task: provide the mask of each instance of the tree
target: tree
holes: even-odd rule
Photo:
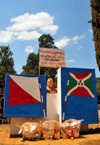
[[[25,64],[22,68],[23,70],[21,74],[22,74],[38,75],[39,73],[39,53],[35,54],[34,53],[30,53],[27,59],[27,61],[26,66]],[[57,48],[54,44],[54,39],[49,35],[51,34],[43,34],[43,35],[39,37],[38,42],[39,40],[39,47],[48,48],[53,48],[57,49]],[[40,74],[42,75],[46,75],[48,77],[46,78],[51,77],[54,79],[56,75],[56,70],[58,69],[54,68],[41,68],[41,70]]]
[[[96,78],[96,86],[97,90],[98,102],[100,105],[100,77],[98,78]]]
[[[0,78],[4,84],[5,80],[5,74],[8,73],[12,74],[16,73],[15,69],[14,68],[14,61],[12,57],[13,54],[10,50],[9,46],[0,46]]]
[[[39,42],[39,47],[46,48],[51,48],[52,49],[53,48],[58,49],[54,44],[54,38],[53,40],[52,36],[49,35],[51,34],[43,34],[43,36],[42,34],[38,40]],[[44,73],[47,77],[47,78],[51,77],[51,78],[55,79],[57,72],[57,68],[42,68],[41,66],[40,73],[41,74],[43,75]]]
[[[100,0],[90,0],[92,13],[92,20],[88,22],[92,22],[93,34],[93,38],[94,36],[93,40],[95,41],[95,51],[97,63],[99,69],[100,71]]]
[[[23,70],[21,74],[25,74],[34,75],[38,75],[39,73],[39,55],[38,54],[30,53],[27,59],[27,61],[26,66],[25,64],[22,68]]]
[[[38,40],[39,42],[39,47],[48,48],[57,48],[54,44],[54,39],[49,35],[51,34],[44,34],[40,36]]]

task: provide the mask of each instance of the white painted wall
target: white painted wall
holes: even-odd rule
[[[59,121],[58,118],[57,111],[58,113],[57,108],[58,107],[57,100],[58,98],[57,93],[52,94],[48,93],[47,96],[47,120],[55,120]]]

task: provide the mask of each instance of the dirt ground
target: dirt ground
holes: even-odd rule
[[[23,142],[22,139],[23,138],[10,138],[10,133],[9,135],[10,129],[10,125],[8,124],[4,125],[0,125],[0,145],[100,145],[100,124],[90,125],[89,126],[89,130],[90,131],[81,133],[81,135],[79,139],[65,139],[53,140],[49,140],[33,141],[27,141]]]

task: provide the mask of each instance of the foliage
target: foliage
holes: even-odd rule
[[[30,53],[27,59],[27,61],[26,65],[25,65],[22,67],[23,71],[21,74],[35,75],[37,75],[39,72],[39,55],[38,54]]]
[[[27,61],[26,66],[25,64],[22,68],[23,70],[21,74],[37,75],[39,74],[39,53],[35,54],[34,53],[30,53],[27,59]],[[57,48],[54,44],[54,39],[49,35],[51,34],[44,34],[38,39],[39,43],[39,47],[46,48],[53,48],[57,49]],[[40,70],[40,74],[42,75],[46,75],[48,79],[50,77],[54,79],[56,75],[56,72],[57,68],[41,68]]]
[[[12,57],[13,54],[10,50],[9,46],[0,46],[0,78],[4,84],[5,80],[5,74],[7,73],[9,73],[12,74],[17,72],[14,70],[14,61]]]
[[[38,40],[39,42],[39,47],[48,48],[57,48],[54,44],[54,39],[49,35],[51,34],[44,34],[40,36]]]
[[[96,86],[97,90],[98,102],[100,105],[100,78],[96,78]]]
[[[97,92],[100,96],[100,78],[96,78],[96,82]]]

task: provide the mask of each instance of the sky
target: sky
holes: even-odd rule
[[[60,49],[66,50],[65,51],[65,55],[66,67],[81,68],[88,68],[95,69],[96,75],[96,77],[100,77],[100,73],[97,66],[96,62],[95,53],[95,48],[93,39],[93,35],[91,23],[88,23],[89,20],[91,20],[91,12],[90,1],[88,0],[0,0],[0,45],[6,46],[9,45],[10,49],[13,53],[14,65],[14,67],[19,75],[22,71],[22,66],[26,64],[27,59],[28,55],[32,52],[37,53],[38,51],[39,46],[38,39],[42,34],[47,34],[49,33],[54,39],[55,45]]]

